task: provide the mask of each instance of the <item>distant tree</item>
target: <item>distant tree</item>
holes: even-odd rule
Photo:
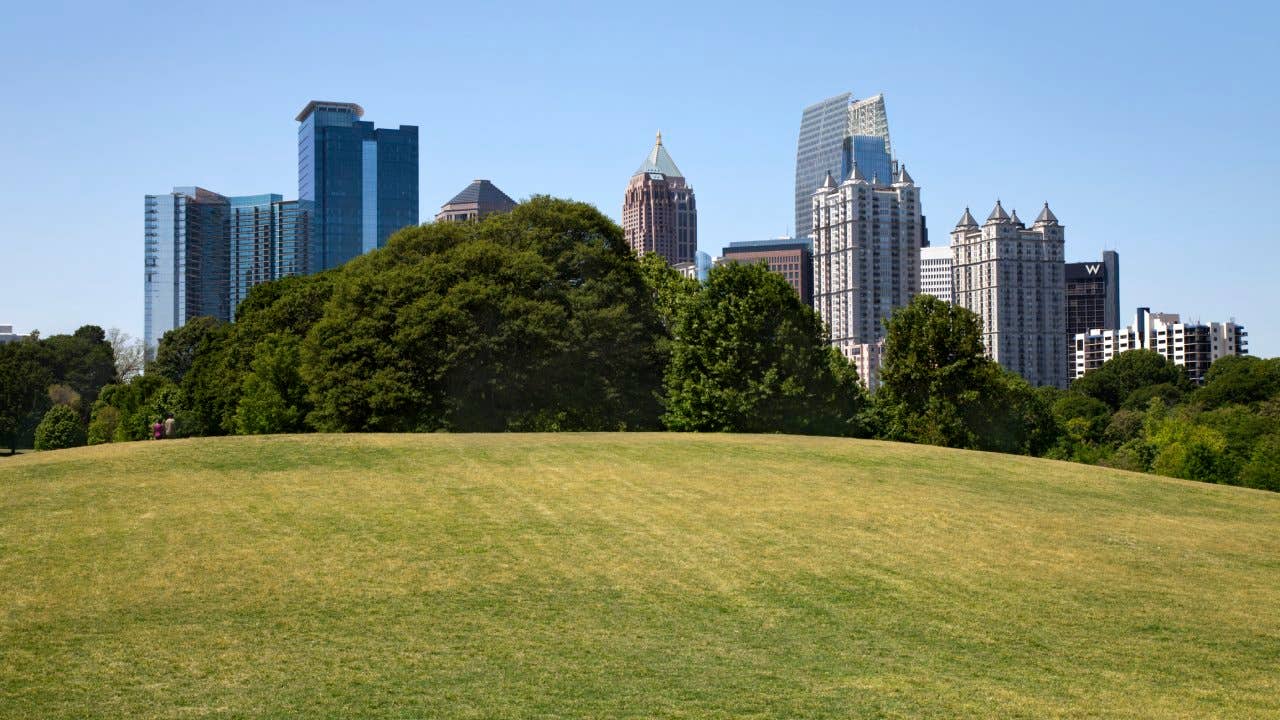
[[[1152,398],[1160,398],[1166,405],[1171,406],[1181,403],[1186,397],[1190,389],[1190,385],[1184,382],[1176,383],[1165,382],[1157,384],[1140,387],[1129,393],[1120,404],[1122,409],[1140,411],[1148,407]]]
[[[47,394],[50,401],[51,405],[64,405],[69,407],[80,413],[81,403],[81,396],[74,389],[67,385],[59,384],[52,384],[47,389]]]
[[[1218,431],[1195,423],[1185,407],[1162,411],[1162,401],[1154,399],[1148,415],[1144,437],[1155,453],[1150,467],[1155,474],[1214,483],[1230,483],[1236,480],[1238,468],[1232,462],[1225,437]]]
[[[106,341],[111,347],[115,363],[117,377],[118,381],[126,382],[143,371],[145,358],[145,348],[142,339],[136,339],[118,328],[112,328],[106,331],[105,337]]]
[[[1242,469],[1239,476],[1240,484],[1249,487],[1280,492],[1280,434],[1273,434],[1260,439],[1257,443],[1249,460]]]
[[[1054,446],[1060,432],[1049,400],[1056,394],[1043,392],[1027,383],[1021,376],[991,364],[985,378],[979,404],[984,410],[970,417],[970,424],[974,434],[976,447],[986,450],[1018,454],[1041,455]]]
[[[303,419],[306,411],[305,388],[299,375],[299,339],[290,335],[272,335],[260,343],[249,373],[243,380],[235,417],[235,431],[240,434],[260,434],[296,432],[304,429]]]
[[[1118,354],[1098,368],[1087,373],[1073,382],[1071,388],[1075,392],[1100,400],[1113,409],[1119,409],[1121,405],[1131,394],[1140,389],[1165,384],[1186,388],[1188,383],[1184,370],[1153,350],[1130,350]]]
[[[928,295],[918,295],[906,306],[895,311],[888,321],[881,377],[882,385],[875,398],[884,436],[889,439],[965,448],[979,447],[982,443],[974,425],[990,407],[989,398],[998,395],[993,385],[1000,376],[998,367],[985,357],[979,318],[967,309],[946,303]]]
[[[191,368],[198,354],[209,349],[210,345],[221,339],[227,331],[226,324],[214,317],[205,316],[195,318],[180,327],[168,331],[161,337],[154,359],[147,367],[147,372],[159,374],[175,383],[181,383],[186,374]]]
[[[1226,356],[1215,361],[1205,376],[1205,385],[1194,393],[1194,401],[1207,410],[1230,404],[1248,404],[1263,401],[1280,394],[1280,358],[1262,359],[1251,356]]]
[[[639,259],[642,275],[652,294],[655,308],[669,334],[673,332],[681,312],[689,304],[700,288],[700,284],[697,280],[686,277],[667,263],[663,257],[655,253],[649,253]]]
[[[731,264],[713,269],[704,288],[681,301],[687,304],[677,315],[671,363],[666,374],[667,404],[665,419],[669,429],[687,431],[774,432],[835,435],[861,435],[859,418],[866,405],[865,392],[852,365],[828,343],[824,326],[812,308],[802,303],[788,282],[762,265]]]
[[[0,345],[0,437],[10,449],[11,454],[16,452],[19,432],[27,418],[47,405],[46,387],[52,382],[51,374],[42,361],[37,341],[24,340]]]
[[[37,451],[61,449],[85,445],[85,430],[78,412],[66,405],[54,405],[48,410],[36,429],[34,446]]]
[[[87,433],[87,445],[94,445],[108,443],[115,441],[116,433],[120,423],[120,411],[115,407],[104,403],[100,400],[98,404],[93,411]]]
[[[106,332],[96,325],[87,325],[80,328],[72,335],[53,335],[38,342],[41,361],[49,371],[51,382],[69,386],[81,397],[82,421],[87,421],[88,413],[103,387],[117,381],[115,362],[111,347],[106,340]]]

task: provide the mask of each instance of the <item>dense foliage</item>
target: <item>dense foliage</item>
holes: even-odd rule
[[[76,413],[82,430],[89,411],[103,389],[117,380],[114,354],[106,333],[99,326],[85,325],[70,335],[56,335],[41,339],[36,334],[18,341],[0,345],[0,436],[12,451],[20,446],[32,447],[36,426],[55,403],[64,402]]]
[[[827,329],[784,280],[761,264],[716,266],[704,284],[685,277],[654,254],[636,261],[617,226],[588,205],[538,196],[509,212],[466,223],[438,223],[401,230],[382,248],[331,271],[258,285],[241,304],[233,324],[202,317],[166,334],[145,374],[131,377],[136,350],[122,334],[87,325],[71,335],[0,345],[0,429],[12,446],[25,441],[51,406],[50,423],[77,415],[76,445],[150,438],[152,424],[172,415],[178,436],[326,431],[668,430],[843,435],[1042,456],[1198,480],[1280,490],[1280,361],[1228,356],[1214,364],[1201,388],[1189,383],[1182,369],[1150,350],[1124,352],[1064,390],[1032,387],[986,357],[976,315],[923,294],[894,313],[886,325],[880,390],[869,397],[851,362],[827,344]]]

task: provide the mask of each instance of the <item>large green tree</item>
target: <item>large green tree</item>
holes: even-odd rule
[[[383,249],[354,260],[334,276],[332,296],[303,344],[302,374],[313,409],[308,418],[319,429],[345,431],[640,429],[658,426],[662,355],[657,343],[663,332],[651,293],[618,226],[588,205],[538,196],[507,213],[492,215],[474,223],[439,223],[402,230]]]
[[[1154,350],[1135,349],[1120,353],[1100,366],[1072,382],[1071,390],[1102,401],[1114,410],[1119,408],[1134,392],[1154,386],[1170,385],[1184,389],[1188,383],[1184,370]]]
[[[887,331],[880,377],[881,386],[875,397],[883,435],[889,439],[958,447],[977,447],[980,441],[973,425],[984,409],[983,389],[988,389],[997,373],[991,362],[985,358],[979,318],[967,309],[946,303],[928,295],[918,295],[909,305],[895,311],[886,323]]]
[[[731,264],[713,269],[705,286],[687,299],[676,317],[671,362],[666,375],[667,401],[666,424],[674,430],[856,435],[863,433],[860,417],[865,408],[865,394],[853,366],[828,343],[825,330],[814,310],[800,301],[793,288],[779,274],[771,272],[762,264]]]

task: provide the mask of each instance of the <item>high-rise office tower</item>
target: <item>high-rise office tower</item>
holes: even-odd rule
[[[148,352],[152,352],[165,332],[180,327],[190,319],[206,315],[229,321],[231,311],[228,291],[229,257],[227,240],[228,198],[200,187],[175,187],[169,194],[146,195],[144,205],[144,342]]]
[[[418,127],[401,125],[398,129],[375,128],[373,123],[361,120],[364,110],[354,103],[311,101],[298,115],[298,158],[299,202],[311,219],[311,249],[308,265],[312,272],[333,268],[361,254],[382,246],[393,232],[418,223]]]
[[[892,182],[896,173],[892,167],[892,151],[883,96],[878,95],[862,100],[853,100],[851,93],[845,93],[807,107],[803,112],[797,147],[795,178],[795,237],[801,239],[808,237],[811,231],[811,198],[829,173],[838,183],[848,178],[855,163],[868,181]]]
[[[724,248],[719,263],[735,262],[744,263],[765,262],[769,270],[781,274],[793,288],[806,305],[813,305],[813,246],[811,240],[799,240],[785,237],[771,240],[731,242],[728,247]]]
[[[658,253],[671,265],[694,262],[697,249],[697,212],[694,192],[666,150],[659,132],[652,150],[630,179],[625,193],[622,217],[625,238],[636,254]]]
[[[254,285],[290,276],[307,274],[308,217],[296,200],[285,201],[276,193],[250,196],[230,197],[227,234],[230,257],[230,310],[232,315]]]
[[[884,321],[897,308],[907,305],[919,291],[922,226],[920,190],[902,165],[896,177],[875,183],[865,177],[855,162],[848,179],[838,185],[829,173],[810,201],[814,264],[814,307],[830,329],[832,344],[857,363],[862,380],[873,390],[878,384],[879,358],[885,333]]]
[[[983,338],[988,356],[1033,384],[1066,387],[1066,371],[1064,230],[1046,203],[1030,230],[1017,217],[1016,211],[1010,216],[999,201],[981,228],[967,209],[951,233],[953,258],[953,303],[973,311],[981,318]]]
[[[934,297],[948,303],[952,302],[952,251],[950,247],[925,247],[921,249],[920,259],[920,292]]]
[[[1118,253],[1114,251],[1103,251],[1101,262],[1066,263],[1065,268],[1066,298],[1066,329],[1069,337],[1073,337],[1078,333],[1086,333],[1092,329],[1118,329],[1120,321],[1119,314],[1119,268]]]
[[[488,179],[476,179],[444,205],[435,217],[435,221],[461,221],[478,219],[492,213],[508,212],[516,207],[516,203]]]

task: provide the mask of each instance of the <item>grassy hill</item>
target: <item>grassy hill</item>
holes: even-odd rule
[[[829,717],[1280,717],[1280,495],[1170,480],[1049,461],[884,443],[794,436],[574,435],[311,436],[148,442],[0,458],[0,717],[798,718]]]

